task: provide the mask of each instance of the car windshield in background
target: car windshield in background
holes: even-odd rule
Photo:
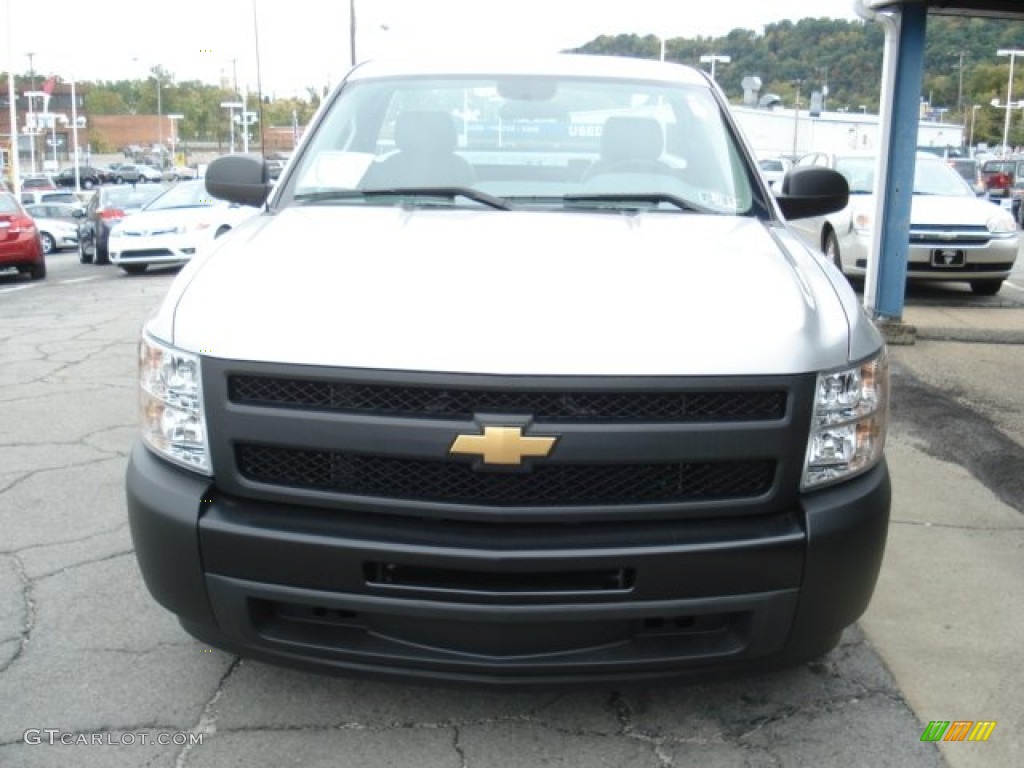
[[[915,166],[914,195],[965,196],[974,197],[975,193],[959,174],[946,163],[940,160],[932,160],[926,157],[918,157]],[[875,167],[876,159],[868,156],[842,157],[836,159],[836,169],[847,179],[851,194],[870,194],[874,192]]]
[[[517,207],[564,209],[568,198],[577,209],[583,199],[592,200],[594,209],[643,208],[676,212],[696,210],[721,214],[746,214],[753,204],[750,179],[720,109],[707,86],[600,78],[519,75],[515,76],[370,78],[350,82],[331,106],[313,142],[306,148],[281,200],[307,204],[416,205],[485,205],[487,200],[459,193],[468,187]],[[352,195],[354,191],[394,190],[396,195]]]
[[[206,191],[205,182],[201,180],[193,182],[182,182],[170,188],[146,206],[147,211],[178,208],[208,207],[216,204],[217,200]]]
[[[126,208],[140,208],[155,197],[162,190],[158,187],[153,187],[142,189],[126,188],[108,188],[103,190],[104,197],[102,201],[105,205]]]

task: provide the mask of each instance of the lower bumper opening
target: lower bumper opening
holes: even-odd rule
[[[633,569],[617,568],[570,571],[534,572],[503,572],[450,569],[396,563],[372,562],[364,564],[364,576],[367,584],[378,587],[445,591],[450,590],[466,593],[512,595],[516,594],[603,593],[624,593],[633,588],[636,574]]]
[[[281,602],[255,599],[250,602],[250,611],[256,631],[264,638],[277,642],[310,646],[342,648],[366,648],[394,643],[427,649],[440,654],[458,654],[497,659],[601,652],[606,658],[614,658],[614,647],[631,648],[631,656],[645,644],[658,648],[661,653],[671,650],[682,656],[718,656],[738,653],[748,644],[752,614],[748,611],[716,613],[644,616],[614,621],[582,622],[566,625],[556,622],[516,622],[497,625],[447,619],[393,617],[320,605]]]
[[[219,637],[224,645],[244,654],[331,671],[378,672],[421,679],[550,681],[557,682],[608,680],[711,667],[753,659],[780,651],[786,643],[796,606],[796,590],[712,598],[642,602],[610,599],[605,594],[587,601],[578,596],[552,604],[521,602],[513,605],[388,598],[297,590],[207,574],[207,583],[219,627],[208,633],[200,627],[189,628],[196,636]]]

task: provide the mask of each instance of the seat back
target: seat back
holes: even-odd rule
[[[628,163],[656,162],[664,151],[664,136],[660,123],[654,118],[626,116],[612,116],[606,120],[601,138],[601,162],[609,165]]]
[[[444,111],[415,110],[400,113],[396,119],[395,132],[396,153],[370,166],[360,186],[367,189],[446,186],[466,186],[475,182],[475,175],[470,164],[454,152],[457,145],[457,134],[452,117]]]

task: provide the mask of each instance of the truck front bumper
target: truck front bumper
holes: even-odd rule
[[[799,507],[779,514],[717,520],[654,521],[622,531],[609,523],[550,527],[541,534],[524,524],[498,525],[357,514],[336,510],[260,502],[223,495],[207,479],[171,466],[136,444],[128,468],[126,498],[139,567],[152,596],[177,615],[186,631],[210,644],[248,657],[316,670],[408,680],[514,685],[602,682],[759,669],[812,657],[828,650],[865,609],[875,586],[887,532],[890,496],[888,472],[884,463],[852,481],[802,497]]]

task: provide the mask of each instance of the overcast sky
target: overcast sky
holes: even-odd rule
[[[279,96],[303,94],[306,85],[336,84],[350,63],[348,0],[6,0],[0,2],[0,70],[29,71],[29,52],[33,53],[34,69],[39,76],[58,74],[64,79],[99,80],[144,78],[152,65],[161,65],[181,80],[197,79],[211,83],[234,78],[255,90],[256,74],[254,7],[258,26],[263,92]],[[854,0],[577,0],[356,0],[358,58],[427,53],[499,52],[542,53],[577,47],[602,34],[636,33],[677,37],[720,36],[737,27],[762,31],[764,23],[809,17],[855,19]]]

